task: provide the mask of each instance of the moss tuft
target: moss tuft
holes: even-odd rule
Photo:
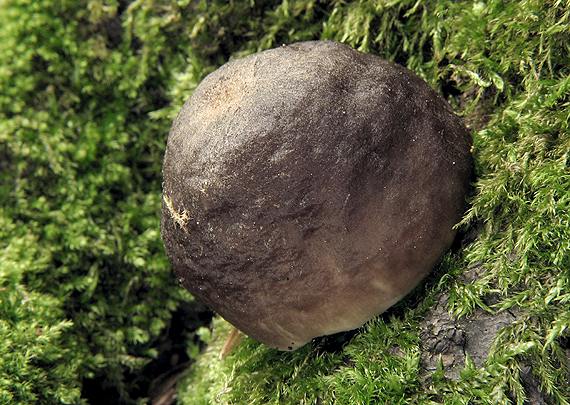
[[[320,38],[337,40],[408,66],[442,94],[473,128],[477,176],[469,209],[460,226],[473,242],[447,256],[432,278],[405,301],[363,328],[344,345],[323,339],[292,353],[275,352],[247,339],[223,362],[217,359],[228,325],[216,319],[209,349],[199,356],[192,330],[180,331],[188,336],[188,354],[199,359],[177,387],[181,403],[444,403],[448,404],[537,402],[537,392],[552,403],[569,404],[570,270],[570,70],[570,3],[566,0],[504,0],[288,1],[214,1],[0,0],[0,315],[0,403],[84,403],[104,395],[127,403],[142,402],[147,393],[146,366],[159,356],[175,312],[192,298],[177,286],[163,251],[159,233],[161,167],[167,131],[180,106],[204,76],[229,59],[294,41]],[[513,313],[514,321],[500,328],[483,360],[468,357],[456,379],[447,375],[444,355],[436,370],[423,369],[421,324],[433,303],[443,298],[452,316],[467,322],[483,310],[490,314]],[[207,341],[207,329],[197,333]]]
[[[444,260],[434,279],[400,305],[363,327],[344,347],[333,352],[321,351],[322,338],[294,353],[279,353],[248,340],[224,361],[215,358],[228,327],[221,319],[214,323],[214,340],[178,387],[183,404],[222,402],[255,404],[276,403],[437,403],[456,404],[479,403],[518,403],[533,399],[528,381],[535,381],[540,393],[552,403],[570,403],[569,365],[570,239],[570,164],[569,33],[570,3],[558,1],[456,2],[439,0],[426,2],[335,2],[327,7],[315,2],[309,2],[324,24],[319,32],[308,31],[316,38],[337,39],[365,52],[373,52],[408,66],[442,93],[473,128],[477,176],[468,212],[459,226],[476,239]],[[496,314],[511,310],[514,321],[500,327],[481,365],[468,356],[457,378],[446,376],[444,362],[431,372],[422,366],[421,322],[436,298],[444,296],[451,316],[468,321],[480,311]],[[294,27],[303,18],[293,12],[294,5],[283,2],[272,15],[287,16],[288,22],[269,20],[284,43],[300,35],[292,28],[286,35],[279,27]],[[254,38],[235,52],[257,49],[273,43]],[[477,278],[463,276],[472,269],[477,269]]]

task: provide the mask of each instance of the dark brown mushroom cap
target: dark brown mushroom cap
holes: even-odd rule
[[[317,336],[354,329],[400,300],[428,274],[455,237],[453,225],[461,219],[472,166],[469,133],[445,102],[426,83],[406,69],[338,43],[316,41],[281,47],[229,62],[205,78],[175,120],[168,139],[164,165],[162,235],[172,264],[184,287],[249,336],[282,350],[297,348]]]

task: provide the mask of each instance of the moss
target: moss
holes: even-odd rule
[[[249,339],[224,361],[215,357],[229,326],[219,319],[214,324],[214,340],[178,387],[182,403],[387,403],[513,403],[522,404],[530,395],[520,371],[529,365],[542,393],[553,403],[570,403],[568,348],[570,241],[569,110],[568,50],[570,5],[564,2],[546,1],[500,2],[424,1],[334,3],[320,13],[324,25],[313,37],[338,39],[366,52],[373,52],[408,66],[443,93],[467,122],[479,122],[473,133],[477,175],[469,209],[460,225],[464,232],[476,234],[475,240],[443,261],[437,277],[396,308],[367,324],[343,347],[334,351],[322,351],[322,338],[294,353],[282,353],[265,348]],[[467,319],[480,309],[489,312],[516,311],[516,321],[500,329],[483,364],[477,366],[468,358],[457,380],[445,377],[443,364],[433,372],[421,369],[420,323],[435,298],[445,292],[451,315]],[[302,18],[290,11],[285,21],[272,21],[276,33],[285,25],[293,26]],[[257,49],[266,43],[254,38],[241,49]],[[479,277],[473,280],[462,277],[463,273],[477,266]],[[299,4],[282,3],[276,10],[292,9]],[[324,5],[310,2],[315,9]]]
[[[570,285],[569,129],[569,2],[558,0],[484,1],[417,0],[344,2],[292,1],[57,1],[0,0],[0,268],[0,403],[76,403],[89,400],[86,385],[110,392],[124,402],[143,400],[141,372],[156,357],[175,310],[191,298],[176,286],[159,238],[160,176],[164,144],[171,120],[202,77],[228,59],[289,42],[318,38],[335,39],[410,67],[444,95],[467,122],[477,123],[474,150],[478,174],[470,208],[461,225],[465,232],[477,233],[475,241],[446,259],[435,277],[398,307],[365,326],[345,347],[331,350],[324,339],[293,353],[274,352],[248,339],[224,361],[216,359],[227,325],[216,319],[211,345],[178,387],[182,403],[232,402],[239,403],[521,403],[529,396],[522,371],[529,364],[540,388],[552,403],[569,403],[568,356]],[[468,360],[458,380],[447,379],[442,367],[425,375],[421,368],[420,323],[437,295],[447,293],[450,313],[467,320],[476,311],[515,311],[518,320],[499,331],[485,363],[478,367]],[[461,274],[474,267],[481,268],[479,279],[468,281]],[[188,351],[192,357],[198,354],[191,336]]]
[[[149,113],[165,108],[169,95],[166,89],[176,73],[185,67],[188,43],[182,26],[176,22],[188,8],[165,2],[154,9],[150,4],[103,1],[4,1],[0,3],[0,170],[0,200],[3,220],[9,218],[15,231],[2,234],[2,247],[21,246],[10,262],[2,260],[0,275],[0,302],[4,303],[26,294],[31,298],[21,308],[5,307],[0,319],[17,319],[14,330],[4,324],[0,331],[0,353],[18,353],[18,361],[0,370],[2,395],[12,403],[54,403],[64,399],[73,403],[90,395],[84,387],[106,388],[109,395],[127,402],[145,395],[141,373],[146,365],[158,356],[160,337],[166,334],[174,312],[192,297],[177,287],[162,248],[159,232],[161,160],[170,119],[158,117],[150,118]],[[37,324],[47,332],[41,343],[32,339]],[[34,351],[43,348],[59,356],[34,355]],[[15,318],[13,311],[25,311]],[[42,259],[36,264],[34,252]],[[196,70],[193,81],[201,74]]]
[[[45,271],[49,260],[49,253],[40,251],[35,237],[24,229],[17,227],[7,216],[5,211],[0,208],[0,298],[0,335],[2,339],[0,345],[0,403],[73,403],[78,401],[80,397],[79,384],[75,377],[79,364],[78,358],[73,357],[70,342],[64,338],[72,325],[64,316],[61,303],[56,297],[28,289],[23,281],[22,270],[35,271]]]

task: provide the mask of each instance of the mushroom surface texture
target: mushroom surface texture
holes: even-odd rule
[[[299,42],[234,60],[207,76],[182,108],[169,133],[163,169],[162,235],[168,255],[182,285],[241,331],[259,341],[284,351],[298,348],[315,337],[357,328],[404,297],[428,274],[454,240],[454,226],[462,217],[472,169],[470,134],[443,98],[409,70],[373,55],[360,53],[345,45],[329,41]]]

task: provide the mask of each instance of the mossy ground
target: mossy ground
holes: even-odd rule
[[[315,2],[286,2],[276,9],[271,32],[285,33],[286,39],[329,38],[344,41],[363,51],[372,52],[408,66],[439,90],[472,127],[477,174],[469,208],[459,228],[476,235],[474,240],[446,256],[430,281],[405,302],[364,326],[346,345],[326,350],[326,339],[320,339],[293,353],[277,352],[248,339],[223,361],[217,356],[230,326],[222,320],[216,320],[208,347],[178,386],[180,398],[183,404],[227,403],[260,404],[376,403],[393,404],[425,403],[468,404],[526,403],[530,398],[521,378],[521,369],[530,363],[532,373],[548,403],[570,404],[569,358],[570,296],[570,113],[569,6],[568,2],[540,1],[499,2],[397,1],[345,3],[336,2],[325,10]],[[446,378],[442,364],[435,372],[421,369],[421,321],[436,299],[445,292],[451,316],[468,318],[478,309],[494,314],[509,310],[516,311],[516,320],[498,331],[484,363],[478,367],[468,357],[458,379]],[[479,278],[468,281],[460,275],[477,266]],[[258,48],[278,44],[268,35],[258,42]],[[303,22],[316,28],[303,35]]]
[[[177,386],[180,403],[388,403],[522,403],[530,396],[520,370],[531,364],[532,375],[547,400],[555,404],[569,404],[568,362],[570,327],[570,78],[570,2],[561,0],[477,1],[433,0],[329,1],[236,1],[0,0],[0,296],[0,403],[83,403],[109,393],[123,402],[145,402],[145,367],[160,355],[175,313],[192,299],[175,285],[159,237],[160,171],[166,136],[172,119],[202,77],[229,59],[301,39],[334,39],[409,67],[442,94],[473,129],[477,178],[461,230],[475,239],[445,257],[437,272],[406,301],[365,326],[344,346],[320,340],[293,353],[276,352],[247,339],[223,362],[216,358],[228,326],[218,318],[207,350],[198,356],[192,330],[186,330],[189,356],[199,358]],[[447,294],[447,306],[453,316],[468,319],[479,311],[517,313],[516,321],[499,331],[484,364],[477,366],[468,360],[458,379],[448,379],[443,368],[425,373],[421,366],[421,322],[441,294]],[[476,267],[476,280],[461,276]],[[206,341],[208,329],[198,333]]]

